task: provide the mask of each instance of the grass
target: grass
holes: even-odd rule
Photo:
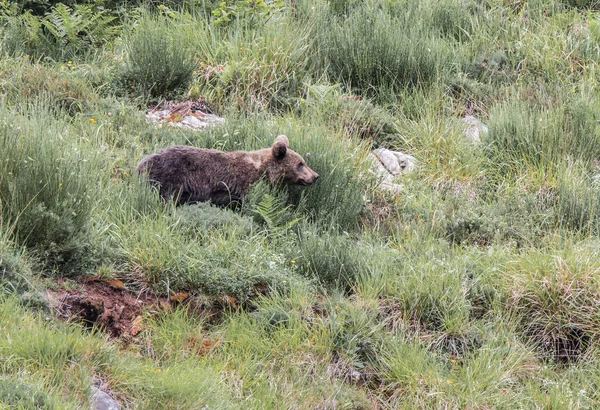
[[[598,238],[599,229],[598,14],[593,3],[550,0],[523,2],[453,0],[416,2],[298,1],[261,15],[243,0],[222,6],[207,2],[202,7],[106,8],[118,30],[91,42],[83,23],[73,23],[71,38],[42,29],[33,43],[34,26],[22,22],[48,19],[60,12],[37,18],[8,10],[1,15],[0,113],[0,408],[88,408],[93,385],[99,385],[126,408],[371,409],[422,408],[595,408],[599,407]],[[199,203],[178,207],[162,199],[133,170],[144,156],[175,144],[232,151],[266,149],[280,133],[321,177],[310,187],[274,187],[258,181],[236,211]],[[138,336],[113,340],[101,330],[64,322],[47,308],[47,295],[62,287],[76,293],[91,276],[121,281],[128,291],[165,299],[189,294],[188,301],[141,309]],[[144,108],[152,102],[203,98],[227,123],[197,132],[145,123]],[[419,160],[415,173],[395,178],[403,188],[395,194],[378,190],[365,158],[375,146],[400,150]],[[465,138],[463,116],[472,114],[489,127],[477,144]],[[208,12],[216,7],[234,13],[227,24]]]

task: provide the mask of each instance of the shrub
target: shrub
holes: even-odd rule
[[[217,26],[225,26],[230,24],[234,20],[238,20],[251,29],[255,29],[267,21],[277,9],[283,7],[283,0],[279,0],[266,2],[265,0],[252,1],[246,0],[231,0],[219,2],[219,6],[213,9],[212,14],[215,17],[213,23]]]
[[[311,24],[300,27],[284,19],[273,19],[259,28],[253,29],[248,28],[243,21],[237,22],[225,30],[209,26],[197,26],[191,40],[200,60],[198,74],[193,83],[192,90],[204,96],[217,106],[228,106],[247,111],[284,111],[294,105],[301,93],[303,83],[311,74],[312,60],[309,54],[311,39]]]
[[[157,15],[152,15],[147,12],[142,14],[137,24],[125,31],[123,40],[124,56],[124,65],[117,74],[116,81],[117,88],[123,93],[137,95],[147,98],[152,98],[172,96],[185,89],[191,81],[194,68],[194,55],[182,29],[185,23],[178,19]]]
[[[8,233],[0,223],[0,299],[2,295],[11,294],[16,295],[21,303],[31,307],[48,307],[40,290],[40,287],[32,271],[31,265],[23,251],[17,251],[8,237]]]
[[[234,227],[242,232],[251,233],[253,225],[252,218],[241,216],[233,210],[218,207],[210,203],[198,203],[191,205],[184,205],[175,210],[173,217],[179,219],[182,228],[191,233],[206,233],[213,229],[229,228]]]
[[[7,408],[24,409],[46,409],[51,410],[59,408],[56,401],[41,390],[27,383],[22,382],[9,378],[0,377],[0,405]]]
[[[438,28],[442,35],[450,37],[460,41],[469,40],[475,31],[477,24],[477,19],[484,16],[481,9],[477,3],[472,1],[456,0],[448,0],[440,2],[435,1],[430,5],[432,16],[432,25]]]
[[[35,16],[29,11],[19,15],[6,16],[7,24],[4,37],[4,43],[8,52],[12,54],[26,54],[36,58],[48,57],[57,60],[68,60],[89,53],[92,47],[99,47],[118,36],[120,28],[114,24],[115,17],[108,14],[107,10],[97,11],[94,6],[77,4],[72,8],[58,2],[44,17]]]
[[[51,66],[38,63],[32,63],[28,57],[19,58],[5,58],[0,61],[0,77],[5,80],[0,80],[0,90],[6,97],[7,102],[11,104],[35,103],[41,100],[48,105],[48,109],[56,108],[59,110],[63,109],[72,115],[82,111],[95,101],[98,97],[91,88],[89,84],[70,68],[76,68],[73,64],[59,66]]]
[[[598,281],[599,266],[595,254],[596,242],[575,244],[560,244],[561,250],[554,250],[552,243],[546,251],[533,250],[525,254],[520,258],[505,265],[504,272],[510,279],[508,293],[510,297],[507,308],[518,316],[522,335],[538,348],[542,356],[559,361],[575,361],[592,349],[597,348],[600,327],[599,318],[600,285]]]
[[[562,2],[569,6],[581,9],[587,9],[596,10],[600,9],[600,1],[596,0],[562,0]]]
[[[571,99],[567,104],[547,109],[522,103],[496,107],[490,115],[489,130],[485,142],[487,142],[486,153],[492,160],[495,167],[499,167],[504,173],[515,172],[528,165],[543,170],[555,170],[569,161],[580,161],[589,166],[600,154],[600,127],[597,122],[597,114],[589,105],[596,106],[596,99],[589,100],[585,96]]]
[[[418,257],[405,259],[399,259],[396,268],[396,275],[392,275],[388,272],[390,282],[388,286],[391,299],[396,301],[407,320],[416,319],[424,329],[444,331],[448,334],[461,335],[469,325],[471,307],[466,295],[468,273],[464,261],[455,256],[429,255],[424,255]]]
[[[342,289],[349,289],[360,275],[367,274],[369,267],[369,261],[363,248],[357,244],[349,235],[332,232],[322,232],[306,227],[299,234],[297,249],[297,256],[293,257],[297,262],[301,273],[309,277],[313,277],[326,286],[338,286]]]
[[[225,225],[217,230],[190,232],[189,226],[181,226],[181,219],[163,216],[141,219],[135,223],[116,227],[111,233],[114,245],[118,250],[120,259],[123,263],[123,274],[133,284],[141,288],[149,288],[162,293],[166,291],[186,291],[198,289],[210,296],[232,296],[242,303],[256,295],[262,287],[285,291],[302,279],[293,270],[293,266],[277,249],[272,249],[266,236],[259,234],[254,235],[251,241],[247,240],[247,234],[234,225]],[[219,209],[215,208],[210,213],[218,214]]]
[[[93,204],[92,193],[97,177],[94,173],[94,157],[83,153],[79,147],[63,136],[70,130],[65,124],[54,119],[41,105],[28,106],[28,116],[7,109],[5,105],[0,105],[3,119],[0,125],[0,197],[3,221],[14,226],[14,237],[19,244],[34,248],[51,261],[57,262],[70,260],[86,243],[85,236]]]
[[[380,106],[367,99],[349,94],[344,94],[339,84],[331,85],[318,83],[316,84],[305,84],[303,92],[305,96],[297,106],[297,113],[306,118],[310,117],[314,120],[319,118],[336,128],[342,130],[345,135],[351,138],[355,137],[366,140],[376,146],[390,146],[398,138],[399,128],[393,115]]]
[[[577,232],[588,235],[600,233],[600,192],[595,180],[591,180],[584,175],[579,175],[573,170],[562,175],[559,181],[558,186],[557,213],[560,226],[571,230]]]
[[[325,13],[318,22],[316,47],[322,70],[326,70],[332,80],[341,82],[348,87],[352,87],[362,94],[378,96],[408,87],[422,86],[432,83],[449,64],[449,46],[442,41],[433,37],[409,18],[403,19],[392,17],[384,10],[366,5],[354,9],[347,17],[329,16]]]

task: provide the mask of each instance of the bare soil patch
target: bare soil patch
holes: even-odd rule
[[[167,299],[157,297],[148,293],[137,294],[127,290],[121,281],[114,279],[106,279],[92,278],[79,283],[75,287],[71,286],[66,287],[61,285],[60,289],[55,291],[48,291],[50,296],[50,303],[59,318],[69,321],[80,322],[90,328],[98,326],[111,336],[128,339],[137,335],[142,329],[142,313],[147,310],[158,310],[170,307],[170,303]]]

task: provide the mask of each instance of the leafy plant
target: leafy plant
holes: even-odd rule
[[[256,205],[254,212],[257,217],[259,217],[264,224],[267,232],[269,236],[277,237],[285,234],[299,222],[302,218],[291,218],[288,216],[291,206],[285,206],[285,200],[281,197],[277,197],[268,193],[263,196],[261,201]]]
[[[255,28],[259,25],[264,24],[276,11],[284,6],[283,0],[268,1],[262,0],[253,1],[247,0],[226,0],[219,3],[217,8],[213,9],[212,14],[215,18],[212,22],[217,26],[226,26],[237,20],[249,28]]]
[[[107,10],[97,10],[91,5],[85,5],[77,4],[72,8],[59,3],[42,17],[36,16],[28,11],[21,15],[6,16],[8,28],[7,27],[5,41],[8,46],[8,51],[12,53],[22,53],[31,55],[35,58],[48,57],[57,60],[66,60],[83,55],[89,51],[91,47],[100,47],[117,36],[121,28],[115,24],[116,17],[109,14]]]

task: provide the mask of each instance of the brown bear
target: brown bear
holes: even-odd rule
[[[151,155],[142,160],[137,168],[137,173],[147,173],[150,182],[158,187],[160,194],[164,199],[175,198],[177,204],[210,201],[218,205],[227,205],[240,202],[252,184],[258,181],[263,175],[272,184],[285,183],[289,184],[310,185],[318,179],[319,175],[308,167],[301,156],[288,148],[289,144],[287,136],[281,135],[276,138],[272,147],[252,152],[243,151],[225,152],[212,149],[204,149],[187,146],[173,146]]]

